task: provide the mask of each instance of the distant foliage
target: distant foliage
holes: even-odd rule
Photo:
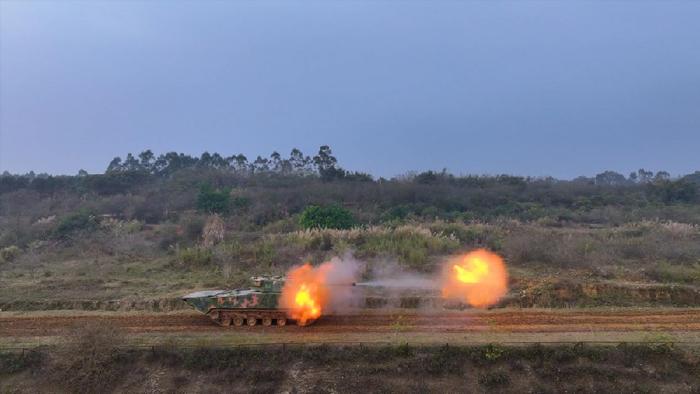
[[[697,200],[698,193],[698,189],[696,184],[683,179],[673,182],[665,179],[663,180],[657,181],[650,185],[650,193],[652,194],[665,203],[690,203]]]
[[[306,229],[348,229],[355,225],[355,220],[350,211],[337,205],[333,205],[324,207],[312,205],[306,208],[302,213],[300,217],[300,225]]]
[[[201,239],[203,235],[204,227],[206,223],[205,218],[200,215],[188,215],[180,218],[180,224],[182,225],[186,239],[190,241],[197,241]]]
[[[197,199],[197,209],[203,212],[214,214],[220,214],[224,215],[230,213],[231,203],[230,189],[226,188],[217,191],[208,185],[203,185],[200,189]]]
[[[179,171],[190,169],[212,169],[244,175],[263,174],[293,175],[300,176],[316,175],[324,181],[342,180],[363,181],[372,181],[371,175],[359,172],[349,172],[338,166],[337,159],[332,153],[332,149],[327,145],[323,145],[313,158],[306,156],[298,149],[294,148],[290,153],[289,157],[285,158],[279,153],[275,151],[268,157],[258,156],[251,162],[243,153],[226,157],[216,153],[205,152],[199,157],[186,155],[182,153],[170,152],[157,157],[149,149],[136,156],[129,152],[124,160],[116,156],[108,165],[105,174],[113,175],[124,174],[169,176]],[[101,185],[106,189],[120,188],[119,177],[109,179],[106,185]],[[87,173],[80,175],[87,177]],[[16,181],[12,180],[13,186]]]
[[[605,172],[598,174],[595,179],[595,183],[599,185],[607,185],[611,186],[618,185],[624,185],[627,181],[624,175],[613,171],[605,171]]]
[[[227,155],[205,152],[198,156],[175,152],[157,155],[149,150],[112,159],[104,175],[81,172],[79,176],[55,176],[32,173],[16,176],[5,171],[0,177],[0,247],[15,245],[24,250],[34,241],[69,237],[110,219],[126,222],[137,220],[147,230],[154,229],[162,236],[156,241],[163,249],[178,243],[189,245],[201,242],[205,218],[213,214],[220,215],[232,233],[304,228],[348,228],[356,224],[398,226],[408,223],[440,220],[447,222],[492,222],[506,219],[560,226],[570,223],[621,224],[651,219],[700,224],[700,172],[673,179],[668,172],[640,169],[625,176],[613,171],[603,171],[595,176],[564,180],[506,175],[454,175],[445,170],[411,173],[388,179],[373,179],[372,175],[344,170],[330,146],[324,144],[311,156],[294,149],[286,156],[278,152],[249,159],[241,154]],[[406,253],[406,260],[419,261],[422,253]],[[56,216],[55,223],[40,223],[38,219]],[[95,215],[76,213],[85,209]],[[318,207],[304,211],[311,203]],[[162,225],[174,225],[166,230]]]
[[[99,221],[96,217],[87,211],[80,211],[63,217],[55,229],[54,235],[59,238],[64,238],[69,236],[76,232],[87,231],[95,229],[98,227]]]
[[[148,174],[140,172],[108,172],[104,175],[87,176],[81,177],[75,177],[81,180],[84,187],[101,195],[112,195],[126,193],[132,191],[136,188],[149,180]]]
[[[21,249],[14,245],[13,245],[0,249],[0,263],[9,262],[11,262],[15,260],[19,255],[21,251]]]
[[[280,153],[274,152],[268,157],[258,156],[251,162],[245,155],[239,154],[225,157],[217,153],[204,152],[200,157],[192,156],[183,153],[169,152],[156,157],[151,150],[142,151],[137,157],[129,152],[124,160],[116,156],[109,164],[106,170],[106,174],[134,173],[168,176],[185,169],[211,169],[222,170],[242,174],[274,173],[285,174],[308,175],[315,172],[319,173],[322,165],[324,170],[335,167],[335,159],[330,153],[330,147],[324,146],[319,150],[319,155],[313,159],[304,155],[299,149],[293,148],[288,158],[284,158]],[[321,157],[320,162],[315,158]]]
[[[176,256],[180,263],[186,266],[201,266],[209,264],[212,260],[213,254],[211,250],[201,247],[191,247],[187,248],[177,249]]]

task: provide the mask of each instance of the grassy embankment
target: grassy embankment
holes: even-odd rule
[[[520,306],[691,306],[700,304],[700,228],[694,225],[669,222],[641,222],[612,227],[566,226],[545,222],[527,224],[511,221],[473,224],[433,222],[339,230],[300,231],[280,223],[255,232],[227,231],[219,242],[206,243],[199,229],[189,242],[173,240],[173,234],[187,233],[187,222],[150,226],[111,220],[104,222],[98,230],[67,242],[37,244],[10,262],[0,263],[0,308],[7,310],[76,309],[171,310],[181,306],[175,298],[192,290],[211,288],[227,288],[245,285],[248,277],[259,273],[282,274],[291,266],[306,261],[316,263],[349,253],[366,263],[362,276],[372,277],[389,263],[399,270],[429,275],[439,270],[440,263],[448,256],[478,247],[486,247],[505,255],[511,277],[511,293],[503,305]]]
[[[420,347],[401,345],[336,347],[324,346],[240,348],[227,349],[199,347],[189,349],[159,348],[143,351],[113,348],[113,342],[92,334],[66,348],[53,348],[20,353],[0,353],[0,391],[21,393],[42,391],[63,392],[141,392],[145,391],[196,392],[226,391],[231,392],[481,392],[583,392],[694,393],[700,388],[700,356],[694,349],[675,349],[672,345],[566,346],[501,346],[497,345]]]

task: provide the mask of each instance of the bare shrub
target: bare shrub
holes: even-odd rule
[[[694,224],[682,223],[671,221],[660,223],[660,227],[674,236],[688,238],[686,237],[698,236],[700,233],[700,226]]]
[[[588,234],[582,233],[567,232],[533,226],[522,226],[511,232],[503,241],[503,250],[508,260],[516,264],[529,263],[544,263],[555,266],[564,267],[579,267],[590,266],[596,259],[600,261],[609,261],[610,259],[599,246],[599,242]]]
[[[202,231],[203,246],[207,247],[211,247],[220,242],[223,241],[225,234],[225,229],[224,222],[219,215],[214,214],[209,217],[206,222]]]
[[[562,267],[582,267],[625,264],[637,266],[642,263],[657,264],[662,261],[674,264],[693,264],[700,255],[700,237],[695,226],[672,222],[643,221],[612,228],[598,229],[569,228],[565,229],[544,228],[536,225],[523,225],[506,229],[503,241],[503,252],[512,263],[542,263]]]
[[[11,262],[15,260],[19,255],[21,251],[17,246],[13,245],[0,249],[0,263],[5,262]]]
[[[185,215],[180,219],[179,223],[184,229],[184,236],[191,241],[196,241],[201,239],[203,228],[204,230],[205,221],[203,217],[198,215]]]
[[[497,227],[479,223],[466,224],[457,222],[451,222],[437,221],[429,225],[431,230],[435,234],[441,235],[458,239],[463,244],[469,246],[489,246],[493,244],[493,239],[496,237]]]
[[[557,243],[553,236],[554,232],[546,232],[533,228],[523,228],[507,237],[504,243],[504,252],[510,261],[516,263],[539,262],[549,263],[556,262],[556,260],[552,253]]]
[[[156,229],[155,234],[155,241],[161,250],[168,250],[174,247],[181,241],[183,240],[182,236],[184,232],[178,225],[169,223],[160,225]]]
[[[244,250],[244,245],[236,240],[232,240],[232,241],[221,243],[216,246],[213,250],[213,257],[216,262],[222,264],[229,264],[236,261],[241,260]]]
[[[121,359],[122,355],[117,347],[123,343],[124,336],[118,329],[106,322],[95,322],[77,327],[69,333],[65,347],[56,352],[52,358],[53,377],[62,385],[72,392],[97,393],[105,392],[117,382],[123,374],[121,373],[126,364]]]
[[[100,223],[100,227],[110,234],[114,236],[122,236],[136,233],[140,232],[143,228],[143,224],[137,220],[132,220],[126,221],[113,218],[103,219]]]
[[[222,266],[221,271],[222,275],[224,279],[229,280],[232,276],[234,271],[234,267],[232,263],[227,263]]]
[[[645,221],[624,226],[614,232],[610,243],[613,249],[617,250],[619,255],[623,258],[642,260],[653,262],[666,261],[672,263],[695,263],[700,255],[700,232],[696,225],[674,222]]]

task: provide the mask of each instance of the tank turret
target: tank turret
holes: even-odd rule
[[[280,276],[255,276],[250,278],[253,287],[262,289],[264,291],[281,292],[283,286],[285,281],[284,277]]]

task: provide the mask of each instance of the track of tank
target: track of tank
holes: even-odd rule
[[[364,332],[395,333],[399,321],[402,333],[431,333],[508,332],[512,333],[525,332],[602,332],[643,330],[653,332],[679,331],[688,332],[700,332],[700,309],[695,308],[663,309],[634,309],[616,310],[578,310],[574,309],[546,310],[440,311],[418,313],[414,310],[390,311],[361,311],[351,314],[331,316],[323,316],[312,326],[304,328],[304,332],[313,334],[328,333],[354,334]],[[60,334],[71,328],[92,322],[104,322],[131,332],[216,332],[221,330],[206,317],[196,312],[164,313],[113,313],[62,315],[52,315],[45,313],[14,315],[0,311],[0,336],[42,336]],[[276,333],[299,333],[299,327],[287,323],[287,327],[274,327]],[[245,325],[240,330],[249,332]]]
[[[234,326],[238,327],[246,325],[251,327],[260,324],[263,326],[285,326],[290,321],[287,317],[285,310],[255,309],[235,310],[237,309],[219,309],[211,309],[207,314],[215,323],[221,326]],[[304,324],[296,320],[297,325],[306,325],[313,323],[313,321],[308,321]]]

